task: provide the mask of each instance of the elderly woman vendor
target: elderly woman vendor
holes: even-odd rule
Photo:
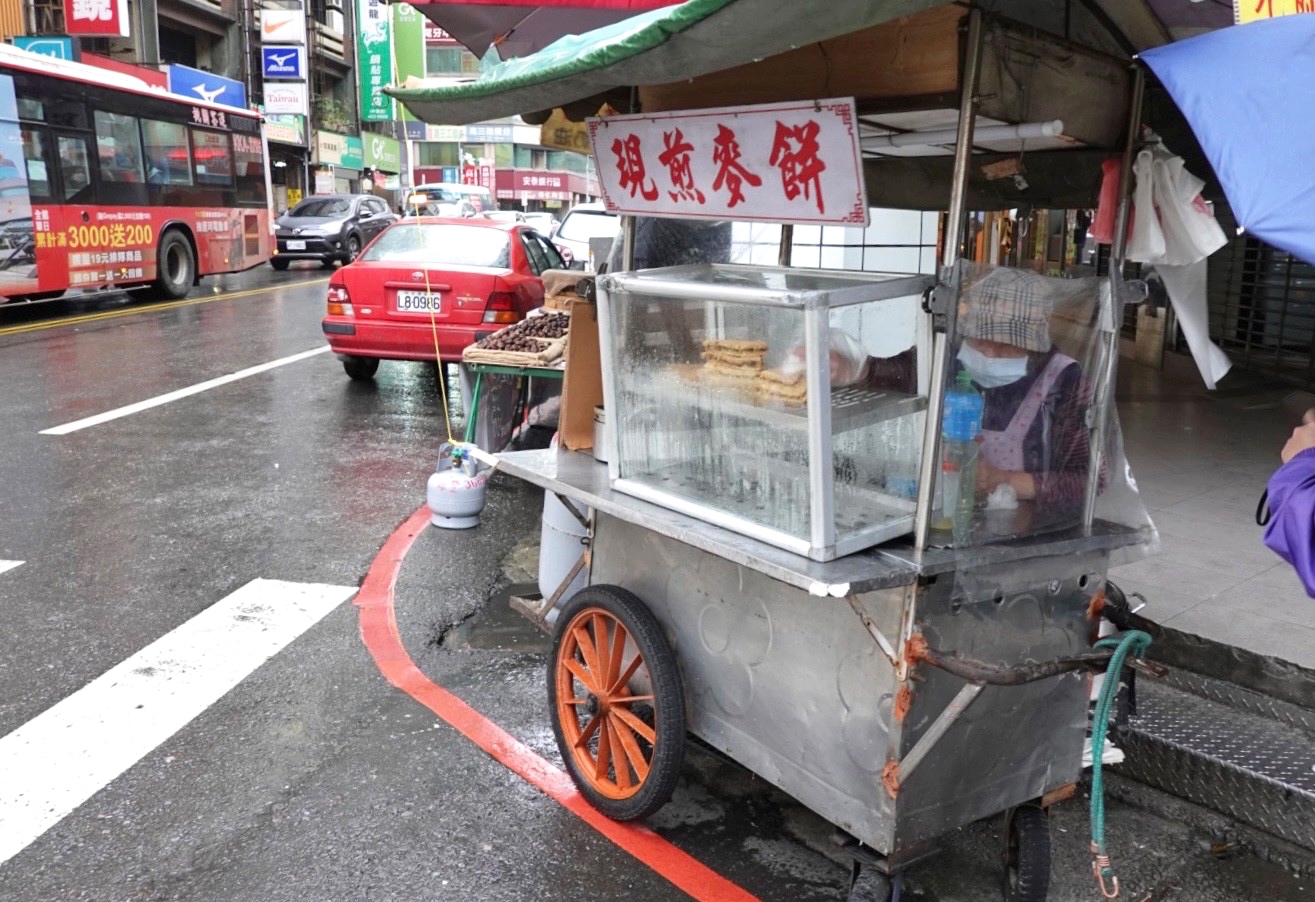
[[[1051,339],[1050,322],[1055,296],[1071,294],[1077,287],[1075,280],[1053,279],[1026,270],[999,267],[991,270],[970,283],[962,296],[958,329],[962,340],[950,377],[951,382],[960,370],[967,372],[983,396],[984,408],[977,478],[977,492],[986,494],[1007,483],[1020,500],[1035,500],[1038,507],[1070,508],[1081,503],[1086,487],[1090,456],[1085,411],[1091,399],[1091,390],[1076,360],[1060,352]],[[913,349],[891,358],[868,358],[860,379],[875,388],[904,388],[915,384]]]

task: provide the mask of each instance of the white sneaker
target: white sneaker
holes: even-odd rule
[[[1125,753],[1115,746],[1106,738],[1103,745],[1101,760],[1103,765],[1119,764],[1125,760]],[[1082,756],[1083,768],[1091,767],[1093,763],[1092,737],[1088,736],[1084,740],[1084,744]]]

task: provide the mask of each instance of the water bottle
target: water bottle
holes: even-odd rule
[[[956,544],[963,544],[970,534],[975,506],[975,483],[978,446],[976,439],[981,428],[984,402],[982,396],[973,385],[969,374],[962,370],[945,396],[942,426],[943,446],[943,516],[953,524],[953,531]]]

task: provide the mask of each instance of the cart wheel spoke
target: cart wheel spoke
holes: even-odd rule
[[[630,755],[623,738],[624,730],[618,729],[617,722],[614,718],[609,718],[607,725],[609,736],[609,744],[613,752],[613,769],[615,782],[618,789],[622,794],[628,793],[635,784],[642,783],[643,777],[640,773],[638,781],[632,779],[631,771],[627,761]],[[620,748],[621,754],[617,753]]]
[[[630,724],[619,715],[609,720],[609,726],[614,732],[614,745],[619,744],[624,752],[625,759],[633,769],[640,784],[646,779],[649,771],[649,763],[635,738],[635,734]],[[625,772],[628,783],[628,768],[623,764],[616,768],[619,779],[621,774]]]
[[[586,691],[592,694],[596,694],[597,687],[594,676],[580,661],[572,659],[563,662],[563,666],[580,682]]]
[[[618,678],[608,682],[609,694],[614,694],[623,690],[628,684],[638,670],[644,663],[642,655],[637,654],[626,669],[624,673]]]
[[[619,621],[614,621],[612,627],[611,652],[605,673],[600,681],[601,686],[607,687],[605,691],[610,695],[617,691],[618,675],[623,662],[627,636],[627,631]],[[641,659],[637,655],[637,660]]]
[[[656,741],[656,730],[646,723],[629,708],[614,708],[615,718],[627,727],[633,733],[644,739],[651,747]]]
[[[589,743],[602,721],[602,717],[593,716],[581,731],[579,737],[574,743],[575,747],[582,750],[586,750]]]
[[[611,696],[610,700],[612,704],[632,706],[638,703],[652,705],[654,700],[654,696],[650,694],[646,695]]]
[[[594,764],[594,780],[601,784],[609,783],[608,776],[610,768],[612,755],[611,736],[605,725],[605,719],[600,717],[595,719],[602,727],[597,731],[599,740],[597,754]]]
[[[582,659],[586,668],[594,675],[601,673],[591,630],[591,623],[580,622],[572,631],[578,653]],[[597,675],[590,678],[590,683],[596,682]]]

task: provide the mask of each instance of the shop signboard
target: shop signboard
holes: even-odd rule
[[[425,140],[426,136],[426,123],[412,118],[409,118],[404,120],[405,136],[408,140]]]
[[[65,60],[76,60],[72,37],[42,35],[40,36],[14,36],[14,47],[30,52]]]
[[[304,49],[297,46],[267,45],[261,46],[262,74],[265,79],[305,81]]]
[[[171,93],[208,102],[243,108],[247,105],[246,90],[245,85],[240,81],[178,64],[172,64],[167,67],[168,88]]]
[[[556,108],[540,128],[539,144],[545,147],[578,152],[584,154],[591,154],[591,148],[588,129],[584,122],[571,122],[560,108]]]
[[[330,167],[329,169],[317,169],[314,174],[314,192],[317,194],[331,194],[335,193],[336,183],[334,171]]]
[[[494,189],[494,166],[486,164],[463,166],[461,172],[461,183],[469,185],[483,186],[491,191]]]
[[[366,122],[393,121],[393,100],[383,92],[383,88],[392,78],[392,60],[389,12],[383,0],[357,0],[357,65],[360,119]]]
[[[513,126],[509,124],[473,124],[465,127],[465,141],[472,143],[511,143],[513,139]]]
[[[81,37],[130,37],[129,12],[127,0],[64,0],[65,27],[64,31],[69,35]]]
[[[587,121],[605,203],[612,212],[661,217],[824,224],[868,225],[868,211],[854,103],[850,98],[596,118]]]
[[[441,167],[441,181],[445,183],[456,183],[459,181],[460,173],[459,167],[451,166]]]
[[[437,46],[459,46],[459,42],[446,31],[433,23],[432,21],[426,21],[424,25],[424,37],[426,45]]]
[[[570,200],[570,195],[567,173],[525,170],[515,170],[512,174],[512,190],[514,199],[531,200]]]
[[[429,141],[440,142],[457,143],[465,141],[466,131],[465,126],[431,125],[427,125],[425,139]]]
[[[364,134],[362,138],[364,145],[364,163],[366,167],[386,172],[399,172],[401,168],[401,156],[400,145],[397,140],[382,135]]]
[[[344,165],[343,158],[347,148],[347,136],[320,130],[315,132],[315,162],[321,165],[334,166]]]
[[[302,146],[306,146],[305,120],[304,116],[293,114],[265,114],[265,129],[267,141]]]
[[[422,79],[425,75],[425,52],[424,29],[425,17],[408,3],[394,3],[392,7],[393,23],[393,51],[395,56],[396,78],[399,83],[403,83],[410,75]],[[397,112],[403,121],[415,120],[413,116],[402,105]]]
[[[364,163],[363,139],[358,136],[345,136],[344,146],[340,161],[340,165],[346,168],[357,170],[363,169]]]
[[[1293,15],[1303,13],[1315,12],[1315,4],[1308,0],[1248,0],[1233,0],[1234,20],[1236,24],[1244,24],[1259,20]]]
[[[260,10],[260,38],[262,44],[289,45],[306,45],[306,21],[303,9],[299,5],[295,8],[280,8],[276,9],[266,8]]]
[[[264,84],[264,109],[266,113],[307,114],[307,85],[303,82],[277,82],[271,81]]]

